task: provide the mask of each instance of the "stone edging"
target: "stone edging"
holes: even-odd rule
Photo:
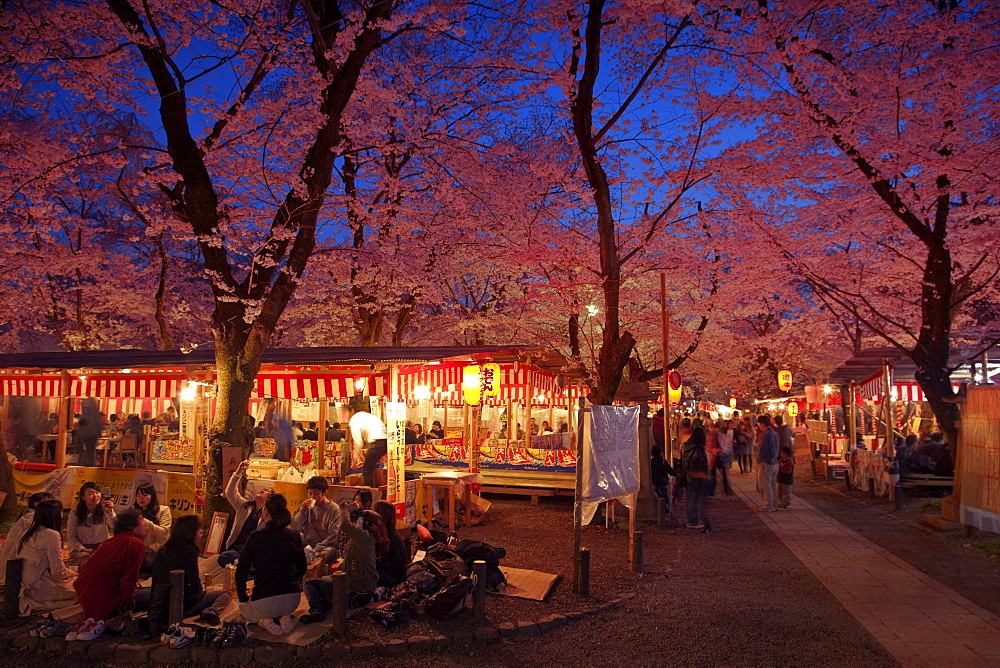
[[[455,646],[466,646],[474,643],[493,642],[518,636],[534,636],[560,628],[568,624],[612,609],[634,597],[634,592],[585,611],[553,614],[534,621],[505,622],[495,626],[484,626],[468,631],[460,631],[449,635],[421,636],[390,640],[383,644],[362,641],[349,644],[334,642],[303,647],[281,644],[274,644],[253,648],[243,647],[219,649],[196,647],[174,649],[155,644],[127,644],[114,641],[68,642],[63,638],[38,639],[27,636],[25,629],[0,631],[0,648],[7,647],[58,652],[70,657],[135,664],[149,663],[176,664],[191,662],[213,664],[223,666],[247,664],[253,662],[268,664],[295,659],[313,661],[321,659],[334,660],[380,656],[397,656],[409,652],[418,653]]]

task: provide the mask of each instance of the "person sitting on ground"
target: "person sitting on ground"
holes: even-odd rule
[[[102,494],[96,482],[88,481],[83,484],[78,494],[78,502],[76,508],[69,515],[67,523],[67,547],[69,554],[67,565],[81,567],[102,542],[109,538],[116,516],[111,498],[102,499]]]
[[[251,533],[245,545],[235,573],[236,592],[240,603],[240,613],[247,622],[254,622],[276,637],[288,633],[295,627],[291,615],[299,605],[302,590],[301,581],[307,570],[303,543],[298,532],[290,528],[291,518],[285,497],[281,494],[276,493],[268,496],[265,507],[268,518],[264,527]],[[255,573],[252,596],[248,596],[246,586],[251,567]]]
[[[5,566],[8,560],[15,558],[17,552],[20,539],[31,526],[34,518],[35,510],[38,504],[44,501],[54,499],[52,495],[46,492],[36,492],[29,496],[26,509],[17,520],[13,523],[8,531],[6,539],[0,546],[0,588],[5,583],[6,571]]]
[[[432,423],[431,429],[428,431],[427,438],[430,439],[441,439],[445,438],[445,433],[443,429],[440,421],[435,420]]]
[[[915,434],[909,434],[906,438],[903,444],[896,449],[895,456],[899,472],[902,475],[912,472],[912,464],[910,460],[914,453],[919,437]]]
[[[218,565],[223,567],[233,564],[239,559],[248,538],[252,532],[264,526],[265,520],[263,514],[266,501],[273,492],[270,488],[260,489],[253,499],[247,499],[239,491],[240,482],[244,477],[250,463],[248,459],[239,464],[229,481],[225,491],[225,496],[236,512],[232,530],[229,535],[224,551],[217,556]]]
[[[169,587],[171,571],[178,570],[184,571],[183,618],[200,615],[200,620],[211,625],[218,625],[221,615],[232,600],[231,594],[221,589],[203,590],[198,563],[201,542],[203,535],[200,518],[195,515],[184,515],[171,525],[169,538],[157,553],[152,578],[152,587],[141,589],[137,595],[137,600],[155,598],[153,594],[161,584]],[[157,636],[165,628],[168,620],[168,600],[160,598],[149,602],[149,616],[150,632]]]
[[[380,578],[375,560],[389,548],[389,539],[380,515],[372,510],[363,510],[357,517],[357,525],[351,520],[352,510],[346,504],[341,507],[341,530],[350,537],[344,551],[344,560],[340,569],[347,574],[348,608],[361,608],[373,599]],[[305,581],[305,591],[309,606],[309,613],[302,616],[301,621],[306,624],[319,622],[325,619],[332,606],[333,588],[332,578],[316,578]]]
[[[318,554],[325,555],[327,563],[331,563],[338,558],[337,540],[340,527],[340,509],[337,504],[327,499],[326,494],[329,486],[326,478],[321,476],[313,476],[306,482],[307,499],[303,501],[291,522],[291,528],[301,533],[304,545],[310,547]]]
[[[169,538],[172,519],[169,507],[158,503],[157,493],[154,486],[151,482],[143,482],[136,485],[134,508],[140,512],[144,522],[148,522],[147,533],[144,539],[147,551],[143,569],[143,573],[151,573],[156,553],[166,542]]]
[[[101,543],[81,567],[73,586],[85,618],[72,633],[74,639],[92,639],[100,635],[107,620],[124,617],[134,609],[138,580],[146,549],[143,539],[147,530],[147,524],[135,508],[127,508],[116,516],[114,522],[114,535]],[[98,626],[84,638],[78,638],[79,634],[87,632],[87,621]]]
[[[346,432],[342,427],[341,422],[335,422],[332,426],[327,429],[325,438],[327,442],[339,442],[346,439]]]
[[[308,428],[303,431],[301,438],[301,440],[312,441],[318,440],[318,434],[317,427],[315,422],[308,422]]]
[[[7,541],[16,548],[16,558],[23,559],[22,572],[22,585],[19,594],[19,608],[21,615],[45,612],[67,605],[77,597],[73,585],[76,573],[64,565],[61,556],[62,540],[60,531],[62,519],[62,504],[57,500],[50,499],[39,502],[32,513],[32,520],[28,529],[15,542],[8,536]],[[15,595],[12,590],[9,595]]]
[[[374,504],[373,510],[380,515],[389,540],[389,546],[382,555],[376,558],[376,568],[379,574],[378,586],[391,589],[405,580],[408,557],[405,545],[396,528],[396,509],[392,504],[386,501],[379,501]]]

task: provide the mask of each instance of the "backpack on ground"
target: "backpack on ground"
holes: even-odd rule
[[[482,541],[471,539],[461,539],[454,550],[465,562],[470,573],[473,569],[473,563],[478,560],[484,561],[486,565],[484,575],[486,590],[496,591],[500,584],[506,584],[506,579],[500,568],[500,560],[506,557],[506,550],[501,547],[494,547]]]
[[[425,608],[427,614],[436,619],[443,620],[452,619],[461,613],[466,608],[466,600],[473,588],[474,581],[473,577],[460,576],[450,584],[442,588],[427,601]]]

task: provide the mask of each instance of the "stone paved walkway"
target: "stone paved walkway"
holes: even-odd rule
[[[761,512],[760,516],[775,534],[789,549],[830,591],[851,614],[904,666],[1000,666],[1000,618],[939,583],[912,566],[792,494],[794,507],[771,513]],[[731,476],[733,487],[752,509],[763,507],[751,476]]]

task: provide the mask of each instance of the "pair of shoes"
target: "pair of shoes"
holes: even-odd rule
[[[45,628],[51,625],[53,621],[52,617],[43,616],[43,618],[37,622],[28,627],[28,633],[30,637],[39,637],[40,632]]]
[[[284,634],[288,634],[293,630],[295,626],[295,622],[290,615],[286,615],[279,618],[279,623],[280,627]]]
[[[87,625],[81,630],[76,632],[76,639],[85,641],[99,639],[104,631],[104,621],[95,621],[91,619]]]
[[[221,641],[221,647],[226,648],[241,646],[247,639],[248,633],[246,621],[240,620],[238,621],[228,622],[228,628],[225,628],[224,635]]]
[[[274,636],[284,635],[285,632],[282,627],[270,618],[261,618],[258,622],[259,626]]]
[[[309,613],[302,615],[299,620],[303,624],[311,624],[321,622],[326,618],[325,614],[318,612],[309,612]]]
[[[160,644],[169,646],[175,638],[181,637],[185,634],[185,630],[189,628],[179,624],[173,624],[168,627],[167,630],[162,633],[159,640]]]
[[[170,638],[168,646],[172,648],[182,648],[192,644],[197,634],[194,628],[179,625],[180,633]]]
[[[43,638],[59,637],[64,636],[73,629],[73,625],[61,620],[50,620],[50,623],[38,631],[38,637]]]
[[[689,529],[703,529],[705,525],[698,523],[700,524],[691,524],[689,523],[684,526]]]
[[[103,633],[105,626],[103,621],[96,621],[92,618],[78,621],[74,627],[68,632],[65,638],[68,641],[87,641],[95,639]]]

